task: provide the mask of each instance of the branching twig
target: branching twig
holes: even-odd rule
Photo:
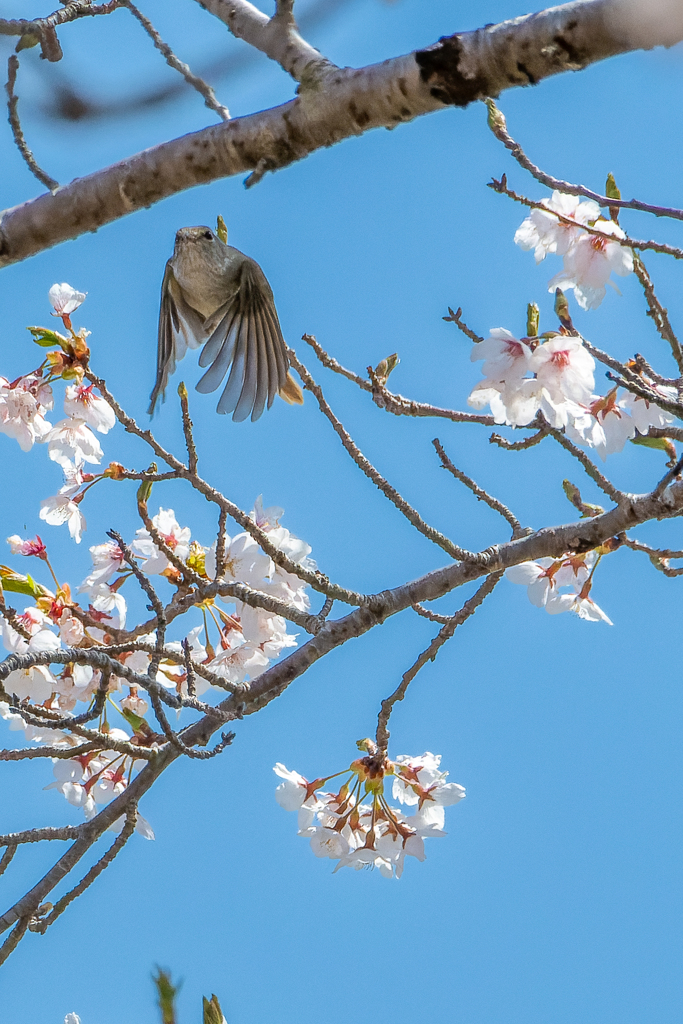
[[[456,545],[445,536],[425,522],[419,514],[377,470],[362,453],[331,409],[324,397],[321,389],[315,382],[305,367],[298,359],[293,350],[288,349],[290,362],[300,376],[305,388],[313,393],[323,414],[327,418],[340,439],[343,446],[354,462],[361,470],[396,507],[418,531],[440,547],[456,560],[462,560],[470,557],[471,553]]]
[[[461,318],[462,312],[462,308],[459,306],[455,314],[449,305],[448,310],[450,316],[445,316],[441,319],[448,322],[453,322],[458,328],[462,332],[471,340],[476,343],[482,342],[485,339],[469,328]]]
[[[635,239],[627,236],[623,238],[608,233],[596,228],[581,223],[580,230],[590,235],[603,239],[607,242],[616,243],[625,248],[636,249],[643,251],[652,251],[671,256],[676,259],[683,259],[683,249],[664,243],[660,243],[653,240],[645,240]],[[569,227],[576,228],[576,221],[564,216],[540,201],[531,200],[519,194],[507,186],[505,174],[501,180],[494,179],[488,184],[496,193],[503,194],[524,206],[531,209],[538,209],[555,218],[561,223]]]
[[[156,48],[161,52],[169,66],[180,73],[191,86],[201,94],[207,107],[215,112],[224,121],[230,120],[230,114],[227,108],[218,102],[212,87],[201,78],[193,73],[188,65],[179,59],[168,44],[164,42],[152,24],[130,0],[120,0],[121,5],[127,8],[139,22],[152,40]]]
[[[661,337],[670,345],[672,354],[681,374],[683,374],[683,351],[679,340],[674,332],[669,319],[667,309],[663,307],[656,295],[653,283],[642,260],[638,255],[634,255],[634,271],[643,288],[648,306],[648,313]]]
[[[511,511],[499,500],[490,495],[471,478],[455,466],[446,454],[439,439],[435,438],[432,442],[444,468],[473,492],[478,500],[482,501],[499,514],[507,521],[511,528],[513,538],[521,535],[522,531],[521,524]]]
[[[120,833],[109,849],[100,859],[85,875],[79,883],[59,900],[49,914],[37,920],[30,925],[30,930],[44,934],[48,927],[65,911],[69,904],[84,892],[109,865],[125,845],[135,830],[137,815],[137,804],[131,804],[126,813],[126,820]]]
[[[486,100],[489,111],[489,126],[494,134],[511,153],[515,160],[535,178],[541,183],[552,189],[568,194],[591,199],[600,206],[632,209],[652,214],[658,217],[669,217],[674,219],[683,220],[683,210],[652,205],[635,200],[614,199],[595,192],[581,185],[576,185],[551,176],[532,163],[520,146],[508,133],[504,115],[490,98]]]
[[[459,611],[447,619],[441,630],[428,647],[404,674],[401,683],[390,696],[382,701],[376,733],[376,742],[381,751],[386,752],[390,735],[388,729],[388,721],[395,703],[404,699],[408,686],[427,661],[433,661],[443,644],[454,635],[455,629],[470,617],[493,590],[502,576],[501,571],[489,575],[475,593],[462,607]]]
[[[8,117],[17,148],[32,174],[47,188],[52,192],[59,187],[59,183],[48,174],[40,168],[34,156],[25,139],[18,113],[18,98],[14,92],[19,62],[18,57],[13,53],[8,59],[8,77],[6,88],[8,99]]]

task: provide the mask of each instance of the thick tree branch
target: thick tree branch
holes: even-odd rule
[[[297,98],[283,105],[196,132],[152,148],[38,198],[6,211],[0,222],[0,266],[18,262],[67,239],[74,238],[193,186],[248,171],[283,168],[321,148],[378,127],[390,128],[448,105],[462,106],[513,87],[537,83],[552,75],[583,68],[617,54],[658,45],[670,46],[683,39],[683,6],[675,4],[662,16],[659,3],[639,4],[631,0],[576,0],[565,5],[484,28],[447,37],[427,49],[359,69],[327,69],[323,84],[303,80]],[[248,4],[225,0],[225,6],[244,12]]]

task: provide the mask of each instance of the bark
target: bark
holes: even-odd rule
[[[620,53],[660,45],[670,46],[683,39],[683,5],[677,0],[655,0],[645,5],[638,0],[581,0],[495,25],[442,38],[431,47],[360,69],[339,69],[329,63],[299,37],[286,15],[267,20],[244,0],[205,0],[204,5],[252,44],[276,59],[300,81],[298,96],[286,104],[198,131],[155,147],[4,212],[0,220],[0,266],[17,262],[191,187],[253,170],[255,182],[268,170],[280,169],[320,149],[378,127],[390,128],[448,106],[463,107],[488,95],[496,96],[508,88],[535,84],[552,75],[579,69]]]

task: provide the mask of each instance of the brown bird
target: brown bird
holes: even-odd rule
[[[169,378],[188,349],[203,346],[198,365],[208,368],[195,387],[201,394],[216,391],[230,369],[226,384],[217,406],[218,413],[232,413],[233,421],[257,420],[278,394],[290,404],[303,404],[302,391],[289,372],[289,361],[270,286],[261,268],[256,262],[222,240],[207,226],[183,227],[176,233],[174,253],[167,263],[162,285],[158,334],[157,375],[148,410],[151,415],[160,396],[162,400]],[[225,228],[219,218],[219,231]]]

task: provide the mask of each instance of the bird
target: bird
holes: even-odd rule
[[[227,231],[220,216],[216,232],[204,225],[180,228],[176,234],[173,256],[167,261],[162,284],[158,332],[157,373],[148,411],[152,416],[159,399],[163,400],[169,378],[188,349],[203,346],[198,365],[207,370],[196,385],[196,391],[206,394],[215,391],[230,372],[217,406],[217,413],[232,414],[232,421],[257,420],[278,394],[289,404],[303,404],[303,394],[289,371],[289,361],[270,285],[258,263],[227,243]]]

